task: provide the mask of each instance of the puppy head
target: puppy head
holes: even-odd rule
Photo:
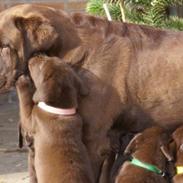
[[[77,107],[77,99],[79,94],[82,95],[86,95],[87,93],[87,89],[83,82],[75,72],[62,60],[58,58],[54,57],[49,57],[41,55],[42,56],[36,56],[30,59],[29,62],[29,69],[31,77],[35,85],[36,91],[34,95],[33,99],[36,103],[41,101],[46,103],[51,106],[64,108]]]
[[[162,128],[158,127],[147,128],[144,132],[136,134],[134,137],[130,142],[126,148],[124,152],[126,154],[131,154],[138,150],[143,149],[144,144],[148,144],[153,146],[154,142],[155,143],[158,145],[159,145],[160,150],[168,160],[168,161],[172,161],[173,159],[173,158],[168,149],[168,135],[165,133],[164,132]],[[155,147],[157,147],[156,145]]]
[[[125,151],[126,154],[131,154],[137,151],[138,150],[143,149],[144,144],[147,144],[152,143],[152,139],[154,142],[159,136],[162,131],[160,128],[156,127],[151,127],[153,128],[149,128],[140,133],[136,134],[132,140],[130,142],[126,148]]]

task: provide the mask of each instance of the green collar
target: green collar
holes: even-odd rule
[[[137,159],[132,157],[131,161],[129,162],[134,165],[145,169],[155,173],[162,176],[165,176],[165,173],[157,167],[151,164],[146,163],[141,161]]]

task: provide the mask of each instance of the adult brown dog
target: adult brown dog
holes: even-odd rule
[[[6,10],[0,14],[0,47],[2,47],[0,65],[0,83],[1,89],[9,89],[16,79],[21,73],[26,73],[28,60],[35,52],[43,52],[50,56],[54,55],[64,59],[77,70],[78,73],[86,82],[89,87],[90,92],[87,97],[79,101],[79,112],[84,122],[84,141],[88,149],[95,173],[95,178],[97,178],[101,164],[106,157],[110,148],[107,133],[118,117],[120,120],[120,127],[124,129],[137,131],[148,126],[152,123],[156,123],[168,129],[173,128],[183,122],[183,64],[182,60],[183,56],[183,33],[177,32],[158,30],[151,27],[124,23],[112,22],[91,16],[80,14],[74,14],[70,15],[56,9],[32,5],[21,5]],[[10,62],[10,67],[7,66],[6,59],[2,53],[8,48],[10,54],[8,58],[15,59]]]
[[[35,158],[34,162],[37,182],[42,183],[51,183],[49,182],[58,183],[93,183],[94,179],[92,173],[91,165],[89,159],[86,148],[82,142],[82,126],[83,124],[80,115],[76,113],[78,94],[86,94],[87,90],[84,86],[81,80],[72,70],[68,65],[56,58],[43,56],[31,58],[29,63],[30,73],[36,89],[34,95],[30,92],[31,84],[30,80],[24,76],[20,77],[16,85],[20,104],[20,108],[21,120],[24,130],[33,136],[34,140]],[[51,108],[55,107],[53,112],[41,107],[38,102],[44,102]],[[60,113],[56,112],[59,110]]]

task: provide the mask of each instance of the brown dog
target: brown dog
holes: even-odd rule
[[[154,183],[165,183],[168,181],[162,176],[166,176],[166,166],[167,158],[172,161],[172,158],[167,150],[167,146],[165,146],[165,143],[167,139],[168,141],[168,137],[161,128],[157,127],[153,127],[148,129],[147,129],[143,132],[136,135],[129,144],[126,148],[125,153],[131,155],[131,160],[125,162],[122,166],[116,178],[116,183],[124,183],[122,182],[137,183],[149,182]]]
[[[42,52],[52,56],[57,56],[67,61],[87,83],[91,91],[88,96],[78,101],[79,105],[79,112],[84,122],[83,140],[88,150],[95,176],[95,180],[97,180],[100,168],[110,149],[110,141],[107,137],[108,132],[115,122],[117,118],[121,117],[120,124],[120,129],[138,131],[148,127],[153,124],[157,124],[169,129],[174,130],[179,124],[183,124],[183,64],[182,60],[183,56],[183,33],[157,29],[147,26],[127,23],[111,22],[100,18],[78,13],[71,14],[51,8],[32,4],[13,7],[0,13],[0,55],[0,89],[7,90],[15,83],[16,77],[22,73],[27,73],[28,59],[35,53]],[[4,50],[6,53],[9,48],[9,56],[4,56]]]
[[[183,181],[183,126],[182,126],[175,130],[175,131],[172,136],[173,137],[173,141],[170,145],[171,152],[172,152],[175,157],[175,162],[176,174],[173,179],[173,183],[182,183]]]
[[[80,79],[67,64],[57,58],[42,56],[38,56],[31,59],[29,66],[30,74],[35,85],[35,90],[34,97],[30,91],[31,83],[29,79],[24,76],[20,77],[16,85],[20,104],[20,110],[22,126],[25,130],[32,134],[34,138],[35,160],[35,167],[37,179],[39,183],[92,183],[94,182],[90,163],[85,146],[82,142],[82,126],[83,124],[80,116],[76,112],[78,96],[79,94],[86,95],[87,90]],[[32,96],[34,100],[33,103]]]

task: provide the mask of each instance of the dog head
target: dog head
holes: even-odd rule
[[[12,7],[0,13],[0,92],[11,89],[9,88],[14,85],[17,78],[22,74],[26,74],[27,72],[28,60],[34,53],[41,52],[51,55],[64,55],[66,51],[71,49],[77,45],[79,41],[74,31],[74,27],[71,23],[67,14],[49,7],[31,4],[25,4]],[[72,36],[69,35],[72,34]]]
[[[144,132],[136,134],[133,139],[132,139],[128,145],[125,150],[125,154],[132,154],[136,152],[136,151],[143,150],[144,143],[145,144],[149,144],[153,149],[153,147],[156,148],[158,147],[163,154],[167,159],[168,161],[172,161],[173,159],[173,157],[169,150],[168,146],[169,144],[169,136],[164,132],[162,128],[158,127],[153,127],[146,129]],[[155,143],[156,143],[156,145],[152,145]]]
[[[49,57],[45,56],[41,55],[43,56],[36,56],[30,59],[29,64],[29,68],[30,74],[35,85],[36,91],[33,98],[35,103],[36,102],[40,102],[41,101],[46,103],[52,106],[57,107],[67,108],[72,107],[77,107],[77,100],[79,95],[87,95],[88,91],[86,87],[83,82],[70,66],[68,65],[62,60],[56,57]]]

